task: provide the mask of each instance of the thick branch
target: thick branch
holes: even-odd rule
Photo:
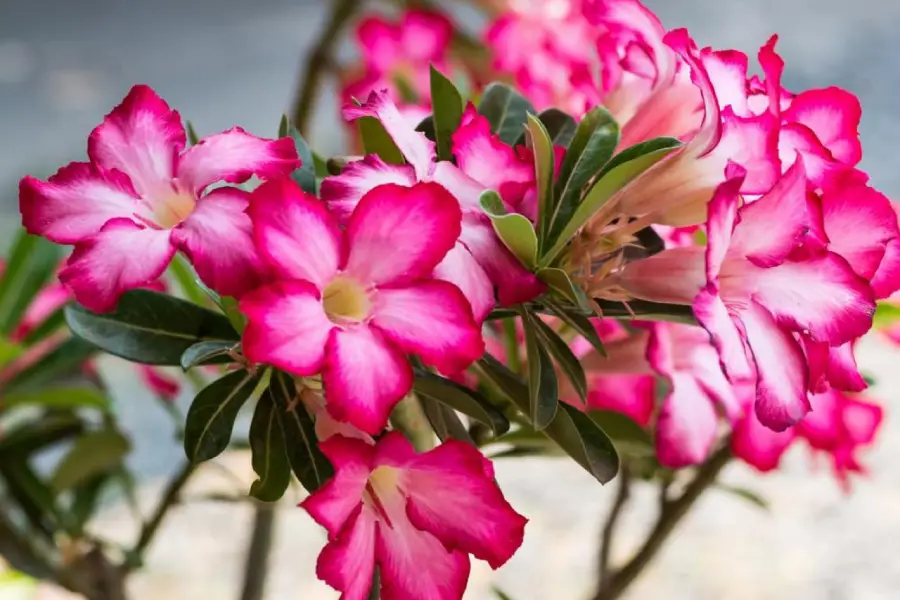
[[[275,514],[276,508],[274,504],[262,503],[256,503],[253,530],[245,563],[244,578],[241,600],[263,600],[266,580],[268,575],[269,559],[273,542]]]
[[[616,496],[602,530],[601,544],[599,560],[599,579],[601,586],[608,580],[610,559],[615,530],[622,512],[630,497],[630,476],[624,466],[619,476],[619,484]]]

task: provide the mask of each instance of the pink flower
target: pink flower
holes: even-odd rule
[[[245,213],[249,193],[230,186],[206,191],[216,182],[240,183],[255,175],[265,178],[289,174],[299,163],[292,139],[264,140],[237,128],[205,138],[185,151],[185,132],[178,114],[147,86],[136,86],[90,135],[88,145],[89,162],[70,163],[45,182],[26,176],[20,183],[20,208],[26,229],[60,244],[75,244],[75,249],[60,277],[82,304],[95,311],[110,311],[123,291],[142,286],[160,277],[178,249],[190,258],[203,282],[223,294],[236,296],[261,280],[260,263],[250,239],[250,222]]]
[[[243,340],[244,353],[252,362],[267,363],[299,376],[322,375],[329,410],[336,417],[372,434],[382,430],[393,407],[412,387],[412,370],[405,354],[415,354],[444,373],[459,372],[482,354],[485,346],[466,299],[455,286],[432,278],[431,274],[459,237],[461,216],[458,203],[437,184],[416,184],[409,188],[387,183],[374,188],[362,197],[342,230],[321,201],[301,191],[293,181],[286,178],[265,183],[254,191],[249,210],[256,245],[271,265],[278,280],[243,296],[240,309],[249,317]]]
[[[374,154],[348,165],[340,175],[326,178],[322,183],[321,196],[339,216],[346,217],[369,190],[384,183],[411,186],[418,182],[436,182],[449,191],[457,200],[463,216],[461,235],[455,245],[435,269],[434,277],[453,283],[462,291],[472,306],[476,322],[482,322],[494,305],[494,286],[501,305],[509,305],[533,299],[545,289],[534,274],[525,269],[497,237],[488,218],[480,207],[479,196],[484,190],[493,189],[506,194],[505,200],[513,209],[527,203],[527,190],[534,187],[533,166],[527,165],[525,159],[493,136],[485,119],[469,108],[459,129],[453,136],[453,151],[459,166],[447,161],[435,162],[434,144],[405,121],[384,91],[372,94],[364,106],[347,106],[343,113],[348,120],[369,116],[379,119],[406,159],[406,165],[388,165]]]
[[[319,557],[316,571],[319,578],[340,591],[343,600],[364,600],[369,593],[376,564],[381,578],[381,597],[385,600],[461,600],[470,574],[469,554],[488,562],[495,569],[504,564],[522,543],[526,519],[513,510],[494,481],[492,464],[473,447],[451,439],[428,453],[416,454],[409,442],[399,433],[389,431],[374,447],[362,441],[333,436],[319,446],[335,467],[335,477],[300,504],[328,531],[328,542]]]
[[[181,384],[180,380],[166,373],[158,367],[140,364],[136,365],[138,375],[148,389],[161,399],[170,402],[175,400],[180,392],[181,388]]]

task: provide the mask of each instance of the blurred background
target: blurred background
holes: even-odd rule
[[[326,0],[4,0],[0,5],[0,185],[0,245],[4,245],[18,223],[16,182],[25,172],[44,177],[61,164],[84,157],[87,134],[136,82],[150,84],[203,135],[239,124],[257,135],[273,136],[294,95],[302,62],[327,14]],[[847,600],[896,599],[900,593],[900,427],[892,406],[900,390],[896,357],[886,343],[872,337],[863,342],[858,357],[876,383],[869,394],[885,403],[886,420],[878,443],[866,460],[872,473],[855,481],[850,496],[839,488],[826,465],[814,466],[803,448],[794,447],[779,473],[763,476],[738,463],[728,468],[724,481],[753,489],[770,502],[769,511],[712,491],[704,498],[628,598]],[[644,0],[669,27],[688,26],[700,46],[733,47],[753,55],[772,33],[780,33],[779,49],[786,62],[785,86],[794,89],[837,85],[853,91],[863,101],[863,165],[877,187],[892,197],[900,196],[900,173],[895,143],[900,136],[900,72],[896,57],[900,55],[900,3],[895,0]],[[525,545],[510,563],[496,573],[477,562],[466,597],[475,600],[492,598],[491,585],[498,585],[515,600],[584,598],[593,587],[600,520],[612,495],[569,460],[513,459],[498,464],[498,479],[513,505],[530,519]],[[134,599],[237,599],[253,510],[242,503],[196,502],[175,510],[149,555],[147,565],[131,582]],[[120,417],[135,441],[128,463],[140,473],[139,498],[149,506],[165,478],[184,457],[179,443],[158,433],[172,431],[170,418],[121,364],[110,358],[101,365],[114,383]],[[300,497],[290,492],[276,518],[276,545],[266,598],[314,600],[338,597],[314,577],[314,564],[325,535],[304,512],[292,506]],[[341,152],[343,136],[337,126],[335,90],[327,85],[312,123],[311,144],[324,156]],[[626,516],[616,555],[625,556],[648,527],[655,500],[638,494],[637,508]],[[98,521],[105,534],[130,539],[128,508],[110,505]],[[219,468],[211,468],[194,483],[196,495],[235,490],[235,482]],[[219,460],[247,484],[252,480],[247,456],[235,453]],[[467,6],[452,7],[475,34],[481,25]]]

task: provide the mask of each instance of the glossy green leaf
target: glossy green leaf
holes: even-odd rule
[[[41,358],[35,363],[25,368],[4,385],[4,392],[8,394],[16,394],[32,392],[45,388],[48,384],[80,373],[86,360],[99,352],[97,347],[79,338],[69,338]]]
[[[588,183],[600,173],[602,168],[612,157],[620,138],[619,127],[614,118],[603,107],[596,107],[586,114],[579,124],[564,159],[556,182],[555,193],[558,199],[549,230],[549,239],[551,243],[573,217],[580,203],[584,190]]]
[[[0,281],[0,334],[8,336],[14,331],[25,311],[41,288],[52,278],[58,267],[61,256],[61,248],[43,238],[28,234],[24,230],[20,230],[7,259]]]
[[[47,408],[64,409],[89,408],[105,411],[109,409],[109,399],[98,390],[88,387],[53,387],[46,389],[30,392],[7,394],[2,399],[2,408],[7,409],[23,406],[35,406]]]
[[[491,83],[486,87],[478,108],[479,113],[487,118],[491,126],[491,130],[506,144],[513,145],[523,132],[527,122],[527,115],[537,112],[528,100],[513,88],[501,83]]]
[[[536,318],[524,309],[521,313],[525,337],[527,355],[529,400],[529,414],[533,427],[537,430],[544,430],[553,419],[557,412],[559,403],[558,396],[558,384],[557,377],[548,353],[538,336]]]
[[[186,371],[191,368],[197,366],[211,364],[226,364],[234,361],[229,354],[236,348],[237,342],[229,341],[212,340],[200,342],[191,346],[185,350],[181,357],[181,368]]]
[[[442,403],[427,396],[419,394],[419,399],[424,413],[437,437],[442,441],[449,439],[454,439],[468,443],[475,446],[475,442],[455,411]]]
[[[318,196],[318,183],[314,159],[311,151],[307,142],[296,128],[291,126],[289,129],[289,134],[293,141],[299,157],[301,161],[301,165],[291,173],[291,177],[300,187],[304,191],[315,196]]]
[[[263,394],[256,407],[249,431],[249,440],[252,456],[252,466],[259,478],[251,485],[250,495],[264,502],[275,502],[283,496],[290,482],[291,470],[287,455],[284,433],[277,415],[277,407],[270,387]]]
[[[428,140],[435,142],[437,138],[436,133],[436,128],[433,115],[429,115],[422,120],[416,127],[416,131],[423,133]]]
[[[577,124],[574,118],[564,112],[554,108],[551,108],[540,113],[539,118],[544,125],[554,146],[560,146],[568,148],[575,134],[577,128]]]
[[[490,427],[496,435],[501,435],[507,431],[510,425],[503,413],[490,403],[479,393],[465,386],[460,385],[453,381],[425,371],[418,371],[416,375],[413,388],[416,394],[422,398],[427,398],[444,404]]]
[[[391,164],[403,164],[405,160],[401,152],[393,140],[378,120],[373,117],[366,116],[357,120],[360,135],[364,150],[366,154],[376,154],[385,162]]]
[[[627,303],[595,299],[595,303],[599,306],[603,316],[607,318],[629,320],[636,319],[650,321],[663,321],[696,325],[696,321],[691,306],[660,303],[637,300],[628,301]]]
[[[548,133],[542,122],[534,114],[528,114],[527,128],[534,158],[538,198],[538,230],[539,248],[542,246],[548,234],[551,220],[555,211],[556,203],[553,191],[554,167],[554,150]]]
[[[550,299],[544,299],[544,302],[553,314],[565,322],[567,326],[571,328],[577,332],[591,344],[602,356],[606,356],[606,351],[595,328],[587,316],[581,314],[576,307],[568,308]]]
[[[584,370],[579,360],[574,354],[567,343],[548,325],[542,320],[530,314],[529,319],[537,334],[542,345],[552,357],[562,372],[570,382],[582,401],[586,401],[587,395],[587,382]]]
[[[538,247],[538,238],[530,221],[523,215],[516,213],[507,213],[498,194],[492,190],[487,190],[480,195],[480,204],[482,208],[490,218],[494,229],[498,236],[514,255],[528,268],[533,268],[536,262]]]
[[[270,386],[271,396],[277,407],[276,414],[283,428],[287,449],[288,460],[295,475],[306,490],[312,493],[333,476],[333,467],[319,449],[313,421],[303,405],[298,400],[294,380],[286,373],[274,372]]]
[[[607,410],[592,410],[587,414],[604,431],[621,453],[633,456],[653,456],[655,453],[653,441],[648,431],[644,429],[629,417],[619,412]]]
[[[66,308],[66,320],[73,333],[109,353],[136,362],[155,365],[180,365],[183,353],[193,345],[203,341],[237,341],[239,336],[225,317],[189,302],[166,295],[146,290],[132,290],[122,296],[114,312],[99,314],[93,313],[76,303]]]
[[[230,442],[235,421],[241,408],[253,393],[259,380],[247,371],[235,371],[217,380],[199,392],[193,401],[186,417],[184,436],[184,446],[186,455],[190,461],[196,463],[205,461],[215,457],[225,450]]]
[[[460,124],[463,112],[463,101],[460,93],[452,82],[432,65],[430,75],[430,85],[437,158],[441,160],[452,160],[451,143],[451,137]]]
[[[72,447],[56,467],[50,481],[51,486],[55,491],[59,492],[73,488],[82,484],[101,473],[107,472],[120,464],[131,449],[130,441],[121,433],[113,429],[105,429],[86,434],[78,438]]]
[[[564,270],[553,267],[539,268],[536,275],[555,292],[564,298],[568,301],[584,310],[588,309],[586,298],[581,290],[574,285],[568,275]]]
[[[616,193],[649,168],[670,154],[683,144],[678,140],[673,138],[657,138],[628,148],[612,158],[603,169],[582,202],[577,207],[572,217],[565,225],[551,248],[541,256],[540,266],[549,266],[576,233]]]
[[[733,486],[717,482],[713,484],[715,488],[731,494],[748,502],[754,505],[758,508],[767,512],[771,510],[769,502],[755,491],[743,487]]]

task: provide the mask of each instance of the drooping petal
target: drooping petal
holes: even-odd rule
[[[473,319],[471,309],[461,291],[450,283],[435,280],[418,282],[407,287],[394,289],[381,289],[377,292],[371,314],[371,323],[407,354],[416,354],[427,364],[435,366],[444,374],[459,373],[484,353],[484,343],[480,329]]]
[[[644,259],[628,263],[618,276],[617,281],[628,293],[637,298],[653,301],[668,303],[689,305],[706,283],[704,248],[696,246],[687,246],[669,249]]]
[[[808,385],[808,371],[801,348],[792,335],[779,327],[772,315],[757,303],[751,302],[741,314],[741,319],[757,371],[757,381],[755,413],[761,423],[774,431],[782,431],[799,421],[810,409],[807,393]]]
[[[377,528],[376,515],[372,509],[357,502],[354,511],[339,534],[328,542],[321,552],[317,561],[316,570],[317,577],[333,588],[341,592],[340,600],[366,600],[369,596],[373,581],[375,561],[375,543]]]
[[[712,155],[740,164],[747,172],[740,192],[747,194],[761,194],[767,192],[776,182],[781,174],[781,163],[779,153],[779,138],[780,128],[776,117],[769,113],[746,117],[737,116],[731,108],[727,108],[721,112],[722,123],[722,135]]]
[[[820,141],[838,161],[851,166],[856,165],[862,157],[862,150],[857,129],[861,118],[861,106],[859,100],[852,94],[835,86],[823,89],[809,90],[801,93],[794,97],[789,108],[784,112],[783,117],[786,122],[797,122],[811,129]]]
[[[127,175],[140,195],[151,195],[162,187],[168,187],[174,176],[177,157],[186,144],[186,136],[179,113],[173,110],[147,85],[135,85],[121,103],[115,107],[91,133],[88,140],[88,154],[92,163],[105,170],[115,169]]]
[[[100,233],[77,244],[65,267],[60,273],[60,280],[71,289],[77,301],[94,312],[105,312],[113,309],[120,295],[127,290],[142,287],[155,280],[161,276],[174,256],[175,248],[170,242],[170,231],[144,228],[127,219],[113,219],[104,226]]]
[[[222,181],[233,183],[242,183],[254,175],[266,180],[288,175],[301,164],[292,138],[287,137],[276,140],[260,138],[248,133],[239,126],[221,133],[205,137],[185,152],[178,161],[177,174],[180,183],[197,194],[212,183]]]
[[[607,375],[591,377],[587,402],[589,409],[611,410],[624,414],[643,427],[648,427],[655,408],[656,398],[656,376],[644,374],[631,374],[629,375]]]
[[[243,335],[243,352],[251,362],[269,364],[296,375],[309,376],[321,372],[325,355],[324,346],[334,325],[326,316],[321,300],[319,290],[311,283],[299,280],[288,280],[266,285],[244,295],[240,303],[240,308],[249,321]]]
[[[885,254],[876,272],[870,282],[874,294],[877,299],[887,298],[900,289],[900,239],[896,239],[889,241],[886,245]]]
[[[139,216],[149,221],[150,211],[140,199],[127,176],[118,171],[101,171],[89,163],[71,163],[61,169],[46,182],[27,176],[19,183],[19,204],[24,227],[31,233],[44,236],[52,241],[63,244],[72,244],[98,233],[105,224],[112,219]]]
[[[717,419],[712,403],[690,373],[677,372],[669,377],[672,390],[663,402],[656,426],[656,442],[657,456],[661,464],[673,468],[679,468],[702,462],[709,454],[716,437]]]
[[[362,503],[363,492],[373,467],[374,450],[370,444],[358,439],[353,439],[342,436],[333,436],[319,444],[319,448],[333,466],[335,472],[333,477],[300,503],[313,519],[327,530],[331,540],[337,537]],[[301,406],[294,410],[304,410]]]
[[[493,285],[484,270],[465,246],[458,241],[437,266],[433,273],[435,278],[451,283],[458,287],[470,304],[476,324],[481,324],[493,308],[495,303]]]
[[[341,222],[345,222],[365,194],[379,185],[390,183],[410,187],[416,183],[415,171],[408,165],[395,165],[385,163],[378,155],[372,154],[365,157],[361,160],[348,163],[339,175],[327,177],[321,183],[320,198],[327,203],[332,212]]]
[[[334,219],[321,201],[303,191],[289,177],[264,183],[253,191],[248,209],[248,213],[252,222],[253,238],[258,249],[281,277],[308,280],[321,290],[334,275],[342,263],[343,253],[343,235]]]
[[[449,548],[461,550],[486,561],[495,569],[506,563],[522,543],[527,520],[512,508],[493,479],[486,475],[484,464],[486,460],[477,449],[458,441],[448,440],[432,451],[418,456],[409,466],[403,477],[409,498],[407,508],[410,520],[416,527],[432,534]],[[447,489],[454,490],[453,494],[447,494]]]
[[[719,355],[719,359],[724,372],[732,382],[747,377],[752,374],[742,336],[723,301],[711,286],[707,286],[694,298],[693,307],[694,313],[698,322],[709,334],[712,343]]]
[[[266,268],[253,243],[251,221],[246,212],[250,196],[247,192],[235,188],[225,187],[214,190],[202,198],[195,209],[186,220],[172,231],[172,240],[190,259],[201,280],[212,289],[225,296],[239,297],[245,292],[258,286],[263,280]]]
[[[362,325],[349,329],[334,328],[329,337],[325,349],[327,360],[322,376],[328,400],[328,408],[335,418],[349,422],[367,433],[376,434],[382,430],[393,407],[412,387],[412,370],[405,356],[376,329]]]
[[[777,468],[784,453],[797,436],[794,427],[778,433],[760,423],[751,406],[745,417],[734,427],[732,435],[732,450],[735,456],[762,472],[767,472]]]
[[[139,364],[137,367],[138,376],[146,387],[159,398],[168,401],[172,401],[176,399],[181,389],[181,384],[179,380],[166,373],[157,367]]]
[[[345,271],[364,283],[375,285],[401,285],[426,276],[432,271],[454,245],[460,234],[462,215],[457,201],[442,187],[433,183],[420,183],[410,188],[391,184],[379,186],[365,195],[350,218],[346,230],[349,251]]]
[[[717,187],[708,209],[706,259],[706,276],[709,283],[714,284],[718,277],[723,262],[729,249],[734,231],[740,199],[739,192],[746,171],[738,165],[733,163],[729,165],[725,181]]]

